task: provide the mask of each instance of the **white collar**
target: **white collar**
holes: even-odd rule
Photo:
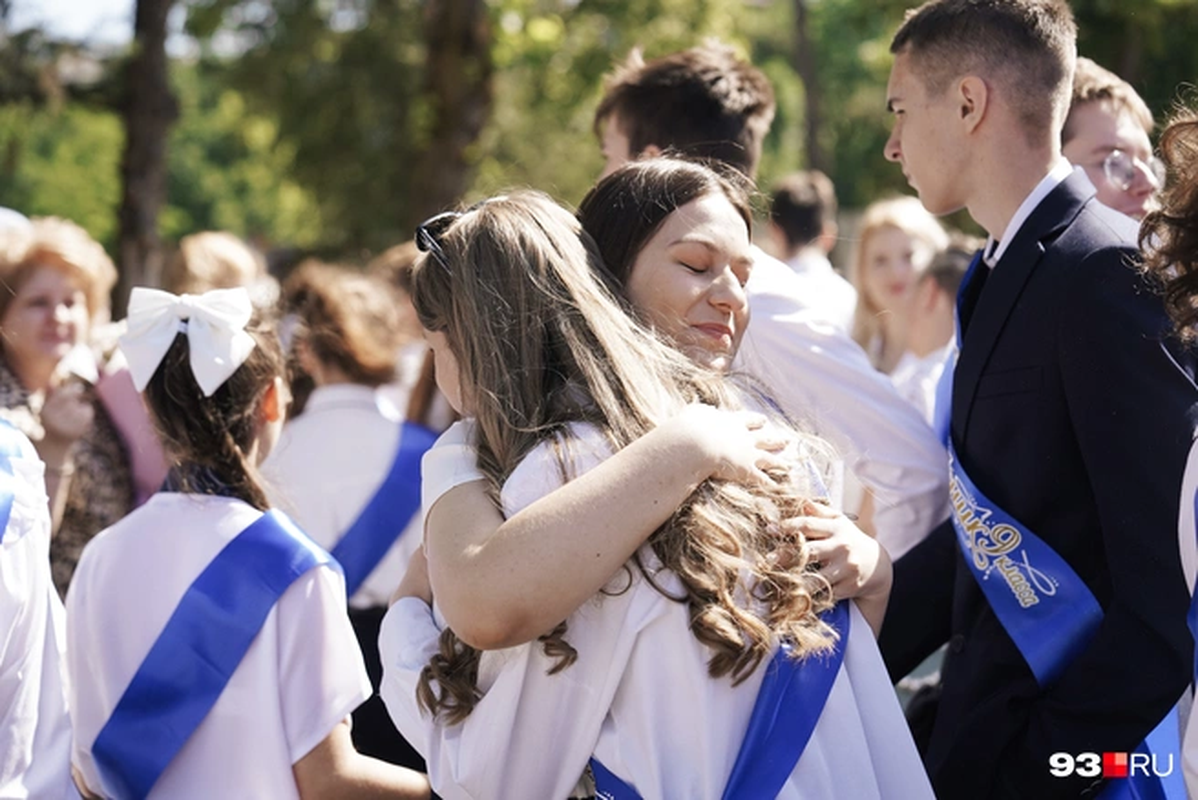
[[[380,410],[376,390],[372,387],[351,383],[337,383],[317,387],[312,391],[306,404],[304,413],[335,409],[355,408]]]
[[[988,237],[984,252],[984,261],[988,267],[992,268],[997,264],[1024,223],[1044,198],[1073,172],[1073,166],[1062,156],[1047,175],[1040,181],[1019,207],[1009,223],[1000,240],[995,240],[992,236]]]

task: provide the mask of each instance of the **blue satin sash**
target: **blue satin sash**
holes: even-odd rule
[[[15,500],[15,492],[13,486],[15,476],[10,462],[12,458],[22,457],[22,451],[16,439],[22,435],[11,423],[0,419],[0,541],[2,543]]]
[[[1041,687],[1049,684],[1084,649],[1103,618],[1103,611],[1086,585],[1052,548],[985,496],[966,474],[949,442],[951,519],[965,560],[996,615],[1024,657]]]
[[[1015,643],[1041,687],[1049,685],[1085,649],[1103,619],[1103,611],[1088,587],[1066,562],[1050,546],[985,496],[966,474],[950,441],[949,448],[952,521],[964,559],[1000,623]],[[1110,779],[1098,797],[1108,800],[1119,798],[1185,798],[1185,791],[1179,780],[1163,779],[1138,773],[1125,779]],[[1135,751],[1141,753],[1180,754],[1178,722],[1174,708]],[[1175,764],[1174,774],[1180,779],[1180,763]]]
[[[377,491],[331,552],[345,572],[347,598],[352,597],[398,539],[419,509],[421,501],[421,458],[437,439],[437,434],[420,425],[405,421],[401,429],[396,456],[387,475]]]
[[[983,251],[979,250],[974,256],[959,287],[956,302],[955,325],[957,350],[951,354],[936,386],[933,410],[932,428],[944,446],[948,447],[951,434],[950,430],[953,378],[956,362],[959,356],[962,338],[961,324],[963,299],[976,274],[979,269],[990,269],[982,261]]]
[[[769,664],[755,703],[746,732],[721,800],[755,800],[777,796],[794,770],[817,724],[842,664],[850,628],[849,601],[842,601],[823,615],[823,620],[836,631],[838,637],[833,652],[825,656],[811,656],[798,661],[789,656],[789,645],[779,649]],[[595,759],[590,762],[596,785],[596,796],[602,800],[642,800],[634,789]]]
[[[279,598],[295,580],[316,566],[332,563],[330,556],[315,545],[280,512],[271,510],[241,532],[222,549],[187,590],[91,747],[107,795],[121,800],[146,797],[163,772],[215,704]]]

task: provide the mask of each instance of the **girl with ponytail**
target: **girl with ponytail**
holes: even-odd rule
[[[257,321],[245,289],[216,290],[197,297],[135,288],[122,348],[170,459],[171,472],[162,490],[124,519],[96,536],[86,547],[67,598],[71,716],[75,735],[72,762],[85,795],[119,798],[306,797],[429,797],[425,776],[361,757],[350,744],[348,714],[370,695],[370,687],[345,610],[345,583],[334,562],[281,514],[271,510],[256,469],[278,439],[288,400],[279,345],[274,332]]]

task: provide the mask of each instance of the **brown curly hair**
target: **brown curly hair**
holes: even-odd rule
[[[1161,156],[1168,169],[1168,181],[1159,196],[1160,206],[1147,214],[1141,226],[1138,242],[1144,255],[1144,269],[1158,281],[1163,293],[1167,311],[1182,339],[1190,343],[1198,339],[1198,216],[1198,110],[1184,111],[1169,124],[1162,134],[1159,145]]]
[[[541,193],[521,192],[491,200],[459,216],[436,236],[437,249],[418,264],[413,274],[413,301],[424,327],[445,333],[459,364],[461,385],[476,418],[478,462],[494,498],[520,461],[535,447],[547,442],[557,447],[564,473],[572,423],[593,423],[615,451],[627,445],[692,401],[735,409],[740,400],[724,376],[699,367],[636,323],[616,298],[615,283],[606,272],[593,241],[566,211]],[[689,606],[692,633],[711,650],[709,674],[739,682],[749,676],[782,638],[793,642],[796,658],[831,648],[835,634],[817,616],[832,604],[829,584],[806,566],[805,551],[798,563],[782,568],[769,557],[778,545],[777,522],[798,512],[813,493],[796,481],[784,479],[752,492],[737,484],[708,480],[648,540],[657,558],[680,578],[686,595],[673,598]],[[424,708],[454,724],[468,716],[480,696],[477,685],[479,654],[447,630],[421,678],[417,697]],[[551,673],[567,668],[577,655],[565,640],[565,623],[540,640],[547,655],[557,659]],[[631,566],[652,583],[650,574],[636,557]]]

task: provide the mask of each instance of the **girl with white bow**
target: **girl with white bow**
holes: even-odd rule
[[[122,349],[173,465],[164,489],[120,522],[98,535],[85,549],[67,599],[71,714],[74,733],[72,761],[84,794],[117,798],[304,797],[429,797],[425,776],[365,758],[352,749],[348,714],[370,695],[370,686],[345,611],[345,581],[333,561],[282,515],[270,509],[255,470],[278,438],[287,401],[281,352],[275,334],[252,323],[253,309],[245,289],[219,290],[192,297],[139,288],[133,291]]]

